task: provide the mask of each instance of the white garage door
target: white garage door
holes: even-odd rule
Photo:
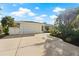
[[[16,27],[10,27],[9,29],[9,33],[10,35],[15,34],[19,34],[20,33],[20,29]]]
[[[35,33],[39,33],[41,31],[37,30],[28,28],[22,28],[20,32],[22,34],[26,34]]]

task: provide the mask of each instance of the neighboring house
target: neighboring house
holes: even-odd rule
[[[18,21],[17,24],[18,24],[17,27],[10,27],[9,30],[9,34],[25,34],[38,33],[42,33],[44,30],[45,24],[44,23],[40,23],[31,21]]]

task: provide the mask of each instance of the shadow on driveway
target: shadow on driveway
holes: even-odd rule
[[[22,37],[34,36],[36,34],[19,34],[15,35],[9,35],[2,38],[0,39],[4,39],[13,38],[21,38],[19,37],[23,38]]]

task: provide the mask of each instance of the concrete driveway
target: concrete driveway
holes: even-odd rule
[[[14,38],[0,39],[0,55],[5,56],[40,56],[44,55],[44,52],[45,50],[43,46],[44,46],[45,39],[47,34],[37,34],[33,36],[22,37]]]

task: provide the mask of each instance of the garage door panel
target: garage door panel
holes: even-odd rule
[[[26,33],[28,34],[29,33],[37,33],[41,31],[33,29],[24,28],[23,30],[23,34],[27,34]]]

